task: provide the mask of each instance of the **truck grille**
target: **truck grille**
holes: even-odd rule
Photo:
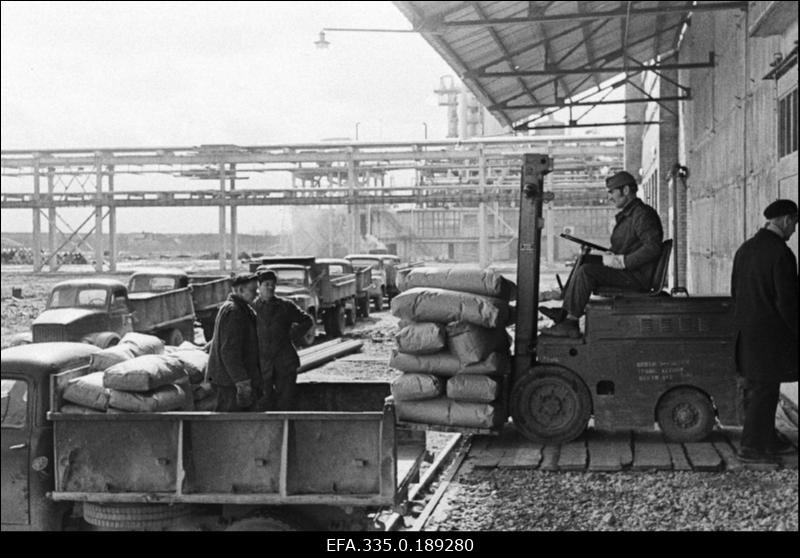
[[[65,327],[57,325],[37,325],[33,327],[33,342],[46,342],[65,341],[67,340]]]

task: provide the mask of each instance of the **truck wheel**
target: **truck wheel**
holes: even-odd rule
[[[531,441],[546,443],[565,443],[575,439],[585,430],[591,411],[591,396],[588,389],[580,378],[572,371],[557,367],[537,367],[516,383],[511,394],[511,413],[515,427],[522,434]]]
[[[368,318],[370,314],[370,301],[369,297],[365,297],[361,299],[357,303],[359,310],[359,315],[364,318]]]
[[[667,438],[676,442],[697,442],[702,440],[710,434],[715,424],[715,412],[711,401],[707,395],[697,389],[688,387],[680,387],[671,390],[662,396],[656,408],[656,414],[658,425]]]
[[[334,308],[327,311],[325,315],[325,334],[331,338],[337,338],[341,336],[345,326],[345,311],[343,306],[339,305]]]
[[[123,505],[101,504],[87,502],[83,503],[83,515],[86,522],[97,527],[126,530],[145,529],[157,529],[169,526],[175,520],[186,515],[190,512],[190,507],[182,504],[171,505],[161,504],[127,504]]]
[[[184,342],[184,335],[180,330],[176,328],[171,331],[168,335],[166,341],[166,345],[178,346]]]
[[[295,525],[277,518],[270,516],[253,517],[242,519],[235,521],[224,530],[226,531],[297,531],[298,529]]]
[[[346,320],[345,318],[345,325],[350,326],[355,325],[356,321],[356,305],[354,299],[348,303],[348,307],[345,311]]]

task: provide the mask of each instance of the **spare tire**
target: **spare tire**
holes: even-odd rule
[[[112,529],[127,530],[147,530],[167,527],[177,519],[190,513],[190,506],[183,504],[170,505],[166,504],[102,504],[86,502],[83,505],[83,516],[85,521],[94,526]]]

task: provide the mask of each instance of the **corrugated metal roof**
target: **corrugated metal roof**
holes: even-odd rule
[[[598,2],[458,1],[439,2],[427,1],[395,1],[395,5],[453,69],[467,86],[502,124],[513,126],[543,111],[530,105],[558,106],[563,100],[585,92],[621,72],[601,69],[628,67],[647,62],[676,48],[680,32],[693,7],[691,2]]]

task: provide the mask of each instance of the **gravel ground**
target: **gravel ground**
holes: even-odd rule
[[[664,531],[753,530],[798,531],[798,470],[787,470],[764,472],[746,471],[731,473],[660,472],[648,473],[566,473],[537,471],[464,469],[425,530],[558,531]]]

